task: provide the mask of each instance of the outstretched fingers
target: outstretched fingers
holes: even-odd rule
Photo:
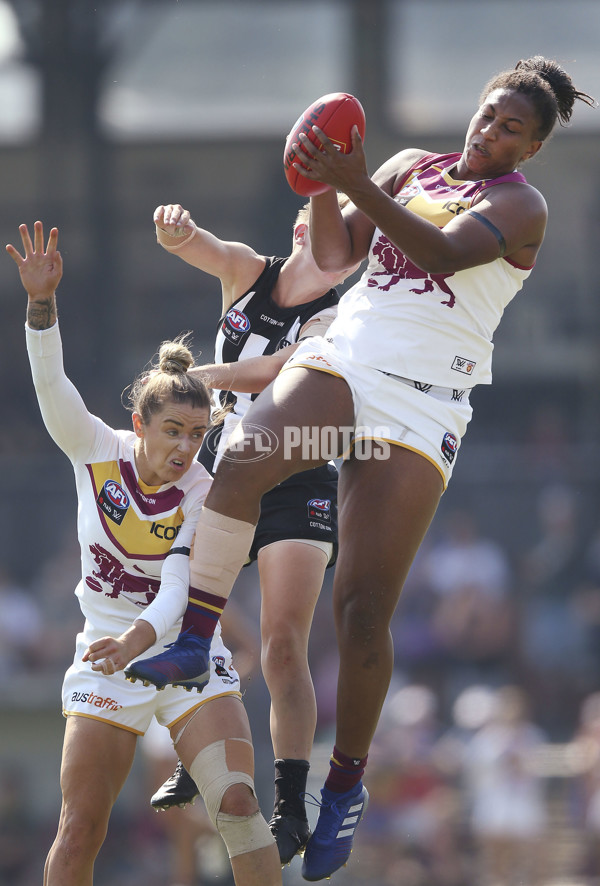
[[[58,236],[58,227],[53,227],[50,231],[46,251],[48,254],[56,252],[57,248]]]
[[[43,223],[37,220],[34,224],[34,241],[32,241],[28,227],[25,223],[18,226],[23,246],[24,256],[11,244],[6,244],[6,251],[16,263],[19,266],[29,258],[35,255],[53,256],[57,252],[58,232],[58,228],[53,227],[50,232],[46,249],[44,249],[44,240]]]
[[[18,250],[11,244],[6,244],[6,250],[16,263],[20,266],[33,251],[33,246],[26,223],[18,226],[25,255],[23,257]]]
[[[19,225],[19,230],[25,254],[25,258],[34,253],[34,249],[30,235],[29,230],[26,224]]]
[[[34,223],[34,253],[41,255],[50,255],[56,251],[58,236],[58,229],[54,226],[50,232],[46,249],[44,247],[44,234],[43,223],[39,220]],[[30,246],[31,242],[26,224],[19,227],[23,238],[23,233],[22,229],[24,229]]]
[[[43,225],[41,221],[36,221],[34,224],[34,251],[39,254],[42,254],[44,251],[44,238]]]
[[[24,258],[12,244],[7,244],[5,248],[7,252],[19,267],[25,260]]]

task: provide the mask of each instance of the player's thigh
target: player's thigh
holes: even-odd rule
[[[332,456],[330,448],[338,442],[340,454],[348,440],[348,429],[354,426],[354,408],[350,388],[341,377],[298,366],[282,372],[256,399],[231,437],[226,451],[218,466],[211,496],[223,480],[230,482],[233,476],[265,491],[300,470],[305,470],[327,462]],[[303,445],[306,440],[319,440],[321,428],[345,429],[339,436],[339,441],[327,434],[327,451],[322,453],[317,445]],[[252,473],[243,470],[249,462],[252,466]]]
[[[183,733],[177,723],[171,730],[172,737],[177,740],[176,749],[183,764],[193,777],[204,799],[213,823],[219,809],[233,815],[250,815],[258,810],[258,803],[252,787],[254,772],[254,753],[247,714],[240,698],[229,696],[214,699],[203,705],[189,717]]]
[[[185,718],[181,719],[171,727],[171,735],[176,744],[177,753],[185,766],[189,765],[201,750],[216,742],[232,739],[240,739],[251,743],[250,727],[246,710],[241,700],[235,696],[223,696],[208,701]]]
[[[340,472],[338,510],[339,550],[334,583],[336,601],[341,602],[358,594],[385,618],[390,618],[411,565],[436,511],[443,489],[441,473],[430,461],[417,453],[400,446],[391,445],[387,460],[351,458],[343,464]]]
[[[287,425],[293,425],[345,427],[352,426],[354,421],[354,406],[350,386],[341,376],[299,366],[281,372],[264,393],[268,396],[261,395],[253,404],[252,408],[255,416],[263,414],[263,410],[268,410],[267,416],[273,423],[273,427],[281,429]]]
[[[61,787],[64,803],[71,811],[75,810],[82,816],[108,815],[122,788],[131,768],[135,752],[137,738],[135,734],[106,722],[85,717],[69,716],[66,721],[61,770]]]
[[[322,548],[300,540],[280,540],[261,548],[258,554],[258,564],[262,597],[261,614],[261,627],[263,638],[295,632],[308,636],[316,603],[320,593],[329,557]]]

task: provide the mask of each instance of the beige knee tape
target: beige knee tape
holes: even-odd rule
[[[223,794],[230,786],[241,783],[248,785],[254,794],[253,766],[253,745],[246,739],[231,738],[214,742],[206,747],[197,755],[189,768],[190,773],[203,797],[209,816],[216,826]]]
[[[191,588],[196,588],[223,598],[228,598],[238,574],[245,562],[254,537],[255,525],[229,517],[204,507],[200,514],[190,560],[190,578]]]
[[[254,815],[242,817],[222,813],[218,813],[216,825],[227,847],[230,858],[270,846],[274,843],[274,838],[267,823],[258,810]]]

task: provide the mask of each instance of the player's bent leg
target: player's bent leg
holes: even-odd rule
[[[245,560],[256,529],[253,524],[232,518],[203,507],[198,520],[195,539],[190,557],[190,579],[188,603],[179,636],[174,643],[169,644],[164,652],[148,658],[137,659],[125,669],[125,677],[134,682],[137,678],[162,690],[168,684],[181,686],[190,691],[196,688],[200,693],[210,678],[210,648],[215,626],[239,571]]]
[[[265,820],[260,812],[254,788],[254,757],[246,711],[240,700],[233,697],[221,697],[208,702],[171,730],[176,744],[176,749],[203,797],[208,814],[224,841],[231,859],[232,868],[237,886],[279,886],[281,882],[281,868],[275,842]]]
[[[337,445],[340,455],[348,444],[348,430],[354,426],[354,406],[350,389],[341,377],[297,366],[283,372],[259,395],[243,418],[235,449],[231,445],[220,463],[206,501],[208,507],[223,514],[253,523],[257,522],[262,495],[292,474],[326,463],[332,458],[331,447]],[[333,433],[324,435],[320,433],[324,427]],[[321,448],[322,437],[327,445]]]
[[[269,545],[259,550],[258,561],[261,589],[261,659],[264,676],[271,696],[271,734],[275,755],[279,757],[308,758],[311,751],[316,723],[316,702],[308,662],[308,643],[315,608],[321,589],[328,560],[324,549],[300,541],[284,540]]]
[[[133,733],[101,721],[77,716],[69,716],[66,722],[61,771],[62,805],[57,835],[47,857],[44,874],[44,886],[92,886],[94,862],[104,841],[112,808],[130,770],[135,751],[136,737]]]
[[[302,368],[284,371],[256,400],[243,419],[234,442],[230,444],[220,462],[199,521],[190,568],[190,595],[180,635],[172,646],[157,656],[132,662],[124,672],[129,680],[141,679],[162,689],[168,683],[201,690],[205,679],[211,639],[217,622],[231,592],[234,582],[246,559],[264,493],[293,473],[322,464],[331,458],[332,435],[342,451],[347,442],[347,431],[354,423],[354,409],[350,388],[340,377]],[[305,430],[319,441],[322,427],[333,428],[334,434],[327,434],[328,451],[322,454],[319,445],[308,447],[303,446],[303,434]],[[301,432],[294,446],[288,445],[290,428]],[[277,443],[265,452],[262,431]]]
[[[295,855],[303,851],[310,835],[304,797],[317,716],[315,695],[308,664],[308,641],[315,607],[321,588],[329,557],[323,549],[297,540],[282,540],[261,548],[258,555],[258,564],[261,583],[261,651],[262,669],[271,698],[271,734],[275,758],[275,797],[273,813],[269,825],[277,843],[282,864],[289,864]]]

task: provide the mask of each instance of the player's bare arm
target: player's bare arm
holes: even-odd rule
[[[324,146],[328,143],[332,151],[318,151],[304,136],[303,148],[312,155],[313,177],[324,178],[337,189],[347,194],[351,202],[343,211],[341,220],[335,213],[335,207],[330,192],[312,199],[311,204],[315,211],[311,216],[311,227],[317,226],[317,232],[313,238],[315,260],[321,269],[328,270],[344,266],[344,262],[361,261],[367,256],[374,228],[378,222],[371,209],[382,203],[389,209],[395,205],[392,196],[399,184],[414,164],[428,152],[422,150],[409,149],[399,152],[383,164],[370,179],[368,175],[363,145],[358,132],[352,131],[353,151],[346,155],[336,151],[332,144],[319,128],[314,129]]]
[[[412,148],[400,151],[379,167],[372,176],[370,186],[375,185],[386,195],[390,197],[397,193],[408,173],[420,159],[427,156],[427,151]],[[343,214],[357,251],[368,251],[375,226],[375,222],[351,201],[348,207]]]
[[[298,347],[298,342],[279,350],[275,353],[270,355],[260,355],[232,363],[214,364],[208,364],[190,369],[188,373],[198,375],[207,387],[220,390],[232,390],[242,393],[259,393],[271,383],[278,374],[280,370]]]
[[[368,182],[361,176],[348,186],[347,192],[353,204],[420,268],[430,273],[449,273],[487,263],[499,257],[498,237],[467,212],[459,215],[442,229],[397,203],[388,192],[392,181],[395,188],[412,164],[404,161],[419,160],[418,154],[411,159],[410,152],[402,152],[390,161]],[[531,248],[519,258],[534,258],[543,238],[546,215],[545,203],[535,188],[518,183],[490,190],[486,194],[487,203],[479,214],[494,215],[490,220],[501,232],[507,245],[507,254],[515,256],[525,247]],[[313,161],[318,172],[322,165],[328,171],[319,173],[332,178],[330,170],[338,164],[346,165],[353,154],[333,157],[334,147],[324,135],[323,153],[330,152],[328,164],[319,157]],[[393,175],[393,163],[401,163],[401,168]],[[317,153],[313,145],[307,144],[305,150]]]
[[[264,257],[259,255],[248,245],[238,242],[221,240],[210,232],[196,225],[191,217],[190,212],[179,204],[160,205],[155,209],[154,218],[158,242],[168,251],[173,252],[187,263],[220,279],[223,298],[223,313],[248,289],[260,274],[265,264]]]

